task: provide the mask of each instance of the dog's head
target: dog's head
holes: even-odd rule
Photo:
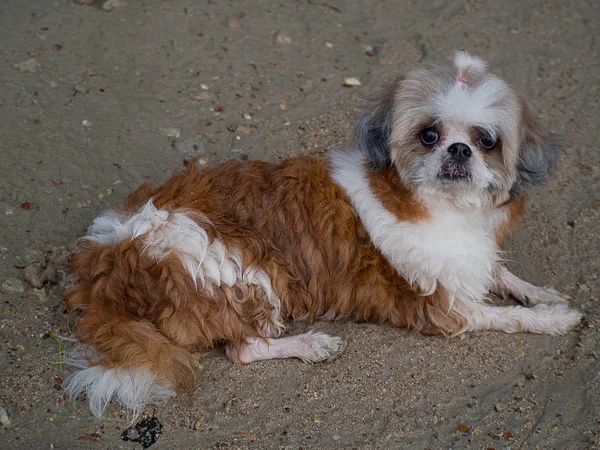
[[[509,194],[521,194],[527,186],[541,183],[549,176],[561,155],[561,146],[552,136],[545,133],[539,122],[526,105],[504,81],[488,72],[485,62],[462,51],[455,54],[453,66],[411,72],[387,86],[366,102],[355,127],[355,138],[358,146],[367,156],[373,169],[379,170],[393,164],[406,186],[423,195],[443,195],[458,203],[491,204],[506,200]]]

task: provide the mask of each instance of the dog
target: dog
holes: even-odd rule
[[[502,262],[502,247],[524,209],[525,190],[546,180],[561,157],[562,145],[546,131],[524,101],[500,78],[489,73],[484,61],[460,50],[449,67],[415,70],[389,84],[365,102],[354,129],[355,145],[347,151],[332,153],[327,160],[298,157],[278,163],[232,161],[200,168],[194,160],[159,188],[144,184],[115,209],[107,211],[94,220],[87,235],[79,241],[70,266],[78,281],[66,294],[67,310],[80,312],[75,333],[79,344],[69,359],[72,370],[64,384],[71,398],[87,395],[91,411],[100,418],[109,401],[116,399],[137,416],[148,403],[163,400],[195,386],[195,353],[224,342],[228,358],[237,365],[275,358],[298,358],[309,363],[329,359],[345,348],[341,338],[315,332],[281,337],[287,320],[316,319],[385,323],[423,333],[450,337],[469,331],[490,330],[564,335],[580,321],[581,314],[567,305],[568,298],[552,289],[533,286],[509,272]],[[489,292],[516,298],[520,306],[493,306],[486,301]]]

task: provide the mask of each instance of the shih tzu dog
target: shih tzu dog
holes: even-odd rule
[[[82,313],[75,330],[79,344],[70,361],[73,371],[65,381],[67,393],[74,398],[86,393],[92,412],[99,417],[113,398],[138,414],[145,405],[194,388],[196,363],[193,353],[223,342],[229,359],[238,365],[266,359],[295,357],[315,363],[341,352],[343,340],[318,332],[281,337],[287,320],[341,319],[386,323],[424,333],[452,336],[468,331],[490,330],[564,335],[580,321],[580,313],[568,307],[566,297],[551,289],[536,287],[516,277],[503,266],[501,248],[523,210],[526,187],[544,182],[559,159],[562,146],[544,131],[536,116],[503,80],[488,73],[485,62],[464,52],[457,52],[451,67],[415,71],[397,79],[366,102],[355,126],[355,147],[322,160],[302,157],[279,162],[232,162],[200,168],[192,161],[184,174],[175,174],[158,189],[145,183],[118,207],[97,217],[72,258],[72,270],[79,280],[67,294],[68,309]],[[522,306],[491,306],[486,300],[489,292],[513,296]]]

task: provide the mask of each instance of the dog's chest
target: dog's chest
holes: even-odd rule
[[[428,207],[429,218],[418,222],[402,221],[384,207],[381,201],[372,191],[365,173],[363,157],[357,153],[342,155],[332,155],[332,177],[347,193],[373,243],[393,266],[410,284],[418,285],[424,293],[432,293],[441,285],[455,298],[474,301],[481,301],[491,285],[494,271],[499,259],[499,251],[494,238],[497,228],[507,220],[507,213],[501,210],[467,210],[442,204]]]
[[[494,211],[488,214],[450,210],[432,210],[430,220],[417,223],[405,222],[397,222],[390,229],[381,250],[398,270],[409,282],[418,284],[424,292],[433,292],[440,284],[457,298],[476,300],[481,300],[491,285],[494,270],[499,258],[499,250],[493,237],[497,227],[505,220],[506,214],[499,211]]]

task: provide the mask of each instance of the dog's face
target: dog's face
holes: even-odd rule
[[[484,62],[463,52],[457,52],[453,67],[414,71],[395,81],[366,103],[355,129],[357,144],[368,156],[374,169],[381,169],[393,163],[405,185],[422,194],[449,197],[458,203],[477,204],[492,204],[506,200],[510,192],[520,194],[527,184],[536,184],[546,179],[560,156],[561,148],[557,142],[543,133],[537,119],[530,113],[527,107],[504,81],[488,73]]]

